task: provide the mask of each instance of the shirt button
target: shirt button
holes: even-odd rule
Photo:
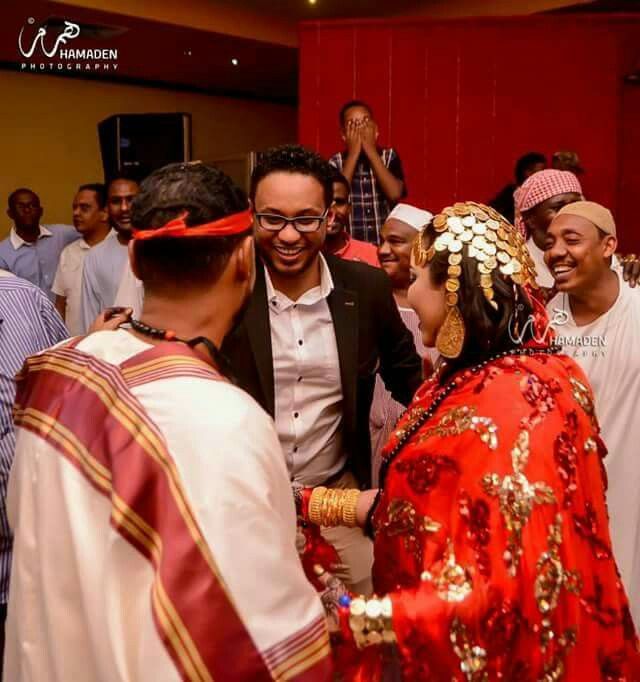
[[[301,377],[300,375],[297,380],[299,382],[301,382],[303,379],[302,375]]]
[[[298,446],[294,446],[293,451],[295,453],[297,453],[298,449]]]
[[[294,412],[294,418],[296,418],[296,420],[299,416],[299,412]]]
[[[301,339],[298,340],[298,345],[301,346],[303,345],[303,340]]]

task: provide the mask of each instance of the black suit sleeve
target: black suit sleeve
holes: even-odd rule
[[[379,372],[387,389],[398,402],[408,405],[422,382],[422,362],[416,350],[412,334],[403,323],[393,297],[391,285],[385,274],[380,280],[378,289],[377,304],[380,322],[379,333],[380,363]]]

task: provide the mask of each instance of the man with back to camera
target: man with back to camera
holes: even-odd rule
[[[98,332],[29,359],[19,379],[16,402],[16,457],[10,480],[9,513],[15,537],[5,660],[5,681],[122,682],[197,680],[322,682],[331,679],[330,649],[322,603],[304,575],[295,546],[295,512],[288,477],[273,422],[252,398],[225,379],[217,349],[249,298],[256,275],[251,218],[246,199],[222,172],[200,164],[171,164],[145,179],[133,210],[132,268],[145,285],[144,309],[128,329]]]
[[[2,654],[4,650],[5,630],[11,566],[12,534],[7,517],[6,498],[8,476],[14,459],[15,439],[12,415],[16,386],[16,377],[26,358],[67,338],[68,333],[52,303],[39,287],[4,270],[0,270],[0,486],[0,677],[2,673]]]
[[[320,156],[295,144],[268,150],[252,174],[251,193],[257,251],[259,255],[255,290],[241,326],[225,340],[223,350],[229,359],[240,386],[252,394],[274,419],[292,481],[308,486],[370,487],[372,474],[369,429],[369,417],[376,374],[380,374],[395,398],[406,405],[421,382],[421,361],[416,352],[411,334],[401,321],[388,278],[380,269],[322,254],[333,195],[331,167]],[[371,591],[372,544],[358,528],[324,529],[323,536],[333,544],[347,570],[339,574],[352,590],[363,594]]]

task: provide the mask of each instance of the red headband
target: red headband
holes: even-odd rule
[[[219,237],[234,235],[244,232],[252,225],[252,211],[248,209],[225,217],[215,221],[191,227],[186,225],[185,220],[188,214],[184,213],[180,216],[157,228],[133,231],[133,240],[146,240],[156,238],[169,238],[200,237],[204,236]]]

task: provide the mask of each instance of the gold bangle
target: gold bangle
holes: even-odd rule
[[[358,500],[361,493],[358,489],[330,489],[320,486],[313,489],[309,502],[308,513],[308,520],[316,525],[327,527],[335,527],[341,525],[352,527],[356,527],[356,513]]]
[[[341,525],[342,515],[342,511],[344,504],[344,491],[340,490],[334,490],[334,494],[332,498],[332,505],[330,510],[330,514],[327,525],[332,526],[336,526]]]
[[[333,502],[335,495],[335,491],[328,488],[324,496],[320,510],[320,526],[331,527],[331,520],[330,513],[333,506]]]
[[[355,527],[357,524],[357,507],[361,492],[359,489],[352,489],[345,492],[341,516],[343,525],[347,527]]]
[[[322,516],[321,515],[321,508],[327,492],[327,487],[320,486],[313,489],[310,497],[308,511],[308,517],[310,522],[316,525],[321,525]]]

